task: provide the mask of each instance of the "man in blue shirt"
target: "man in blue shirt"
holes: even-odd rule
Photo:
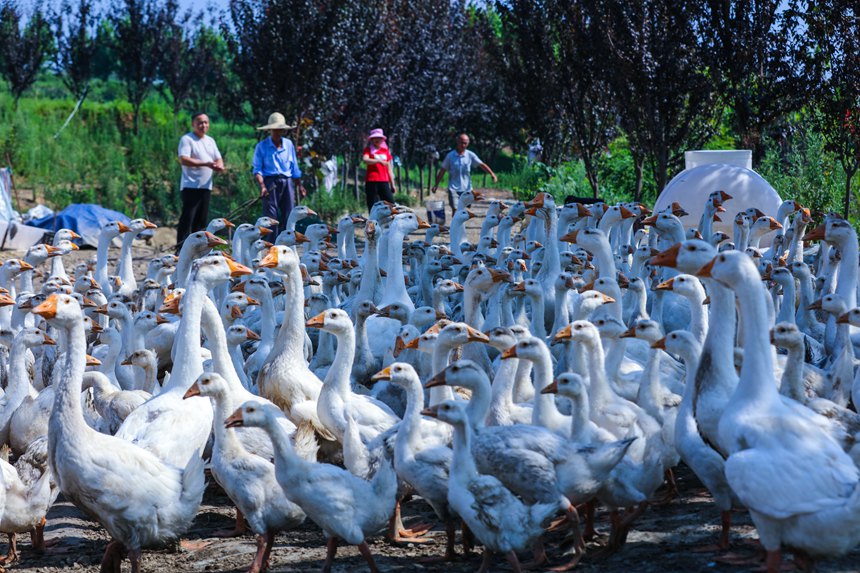
[[[456,147],[444,157],[439,169],[433,189],[434,194],[445,173],[449,173],[448,183],[449,203],[453,212],[459,207],[458,202],[460,195],[471,191],[471,173],[472,167],[478,167],[491,176],[494,182],[498,180],[496,175],[491,168],[487,165],[473,152],[467,149],[470,143],[469,136],[465,133],[459,133],[456,139]]]
[[[275,232],[275,237],[286,228],[287,219],[296,204],[296,189],[303,197],[307,194],[301,183],[302,172],[299,167],[295,148],[291,140],[283,136],[287,131],[295,127],[286,124],[284,116],[279,113],[274,113],[269,116],[267,124],[256,129],[270,131],[270,137],[262,140],[256,145],[252,163],[253,174],[260,188],[260,195],[263,199],[263,215],[277,220],[279,224]]]

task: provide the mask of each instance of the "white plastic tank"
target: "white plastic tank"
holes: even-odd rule
[[[687,228],[698,226],[707,198],[712,192],[722,190],[731,195],[733,199],[724,203],[725,213],[719,213],[722,222],[714,222],[714,231],[723,231],[732,237],[734,217],[740,212],[754,206],[767,215],[775,217],[782,201],[775,189],[760,175],[751,169],[751,152],[746,150],[726,151],[694,151],[685,153],[686,168],[667,184],[655,203],[655,211],[664,209],[674,202],[678,202],[688,214],[681,220]],[[767,235],[762,243],[768,243],[772,235]]]

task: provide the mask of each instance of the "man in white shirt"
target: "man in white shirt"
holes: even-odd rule
[[[212,186],[213,172],[220,172],[224,170],[223,160],[214,139],[207,135],[211,123],[206,113],[198,112],[192,116],[192,131],[182,136],[179,143],[178,155],[182,170],[181,185],[182,211],[177,228],[177,250],[188,235],[206,228],[208,221],[208,208]]]

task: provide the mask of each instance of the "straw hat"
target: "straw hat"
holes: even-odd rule
[[[285,118],[281,113],[275,112],[268,117],[268,123],[265,125],[257,128],[257,130],[290,130],[295,128],[296,126],[286,125]]]

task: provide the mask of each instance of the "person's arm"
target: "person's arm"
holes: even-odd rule
[[[221,155],[216,143],[215,144],[213,139],[212,141],[214,149],[214,155],[215,159],[212,163],[212,169],[217,172],[221,172],[225,169],[222,155]]]
[[[364,153],[362,158],[363,162],[369,165],[372,164],[385,164],[390,163],[383,159],[378,159],[374,158],[368,153]]]
[[[447,171],[446,167],[440,166],[439,170],[438,170],[435,182],[433,186],[432,192],[436,192],[440,183],[444,176]]]
[[[483,171],[490,175],[493,180],[494,183],[498,182],[498,178],[491,168],[485,163],[481,162],[479,166]]]
[[[256,145],[252,162],[252,172],[260,189],[260,197],[265,197],[269,194],[265,184],[262,172],[263,155],[261,149],[261,142]]]
[[[392,194],[396,193],[395,181],[395,177],[393,165],[393,160],[391,161],[387,161],[387,165],[389,174],[389,181],[390,187]]]
[[[191,142],[187,136],[183,136],[180,140],[178,151],[178,160],[181,165],[187,167],[192,167],[196,168],[203,167],[207,167],[212,168],[215,163],[191,157],[192,151],[192,147]]]
[[[299,197],[305,197],[308,193],[302,184],[302,172],[299,166],[295,147],[290,140],[290,177],[294,180],[296,192],[297,192]]]

